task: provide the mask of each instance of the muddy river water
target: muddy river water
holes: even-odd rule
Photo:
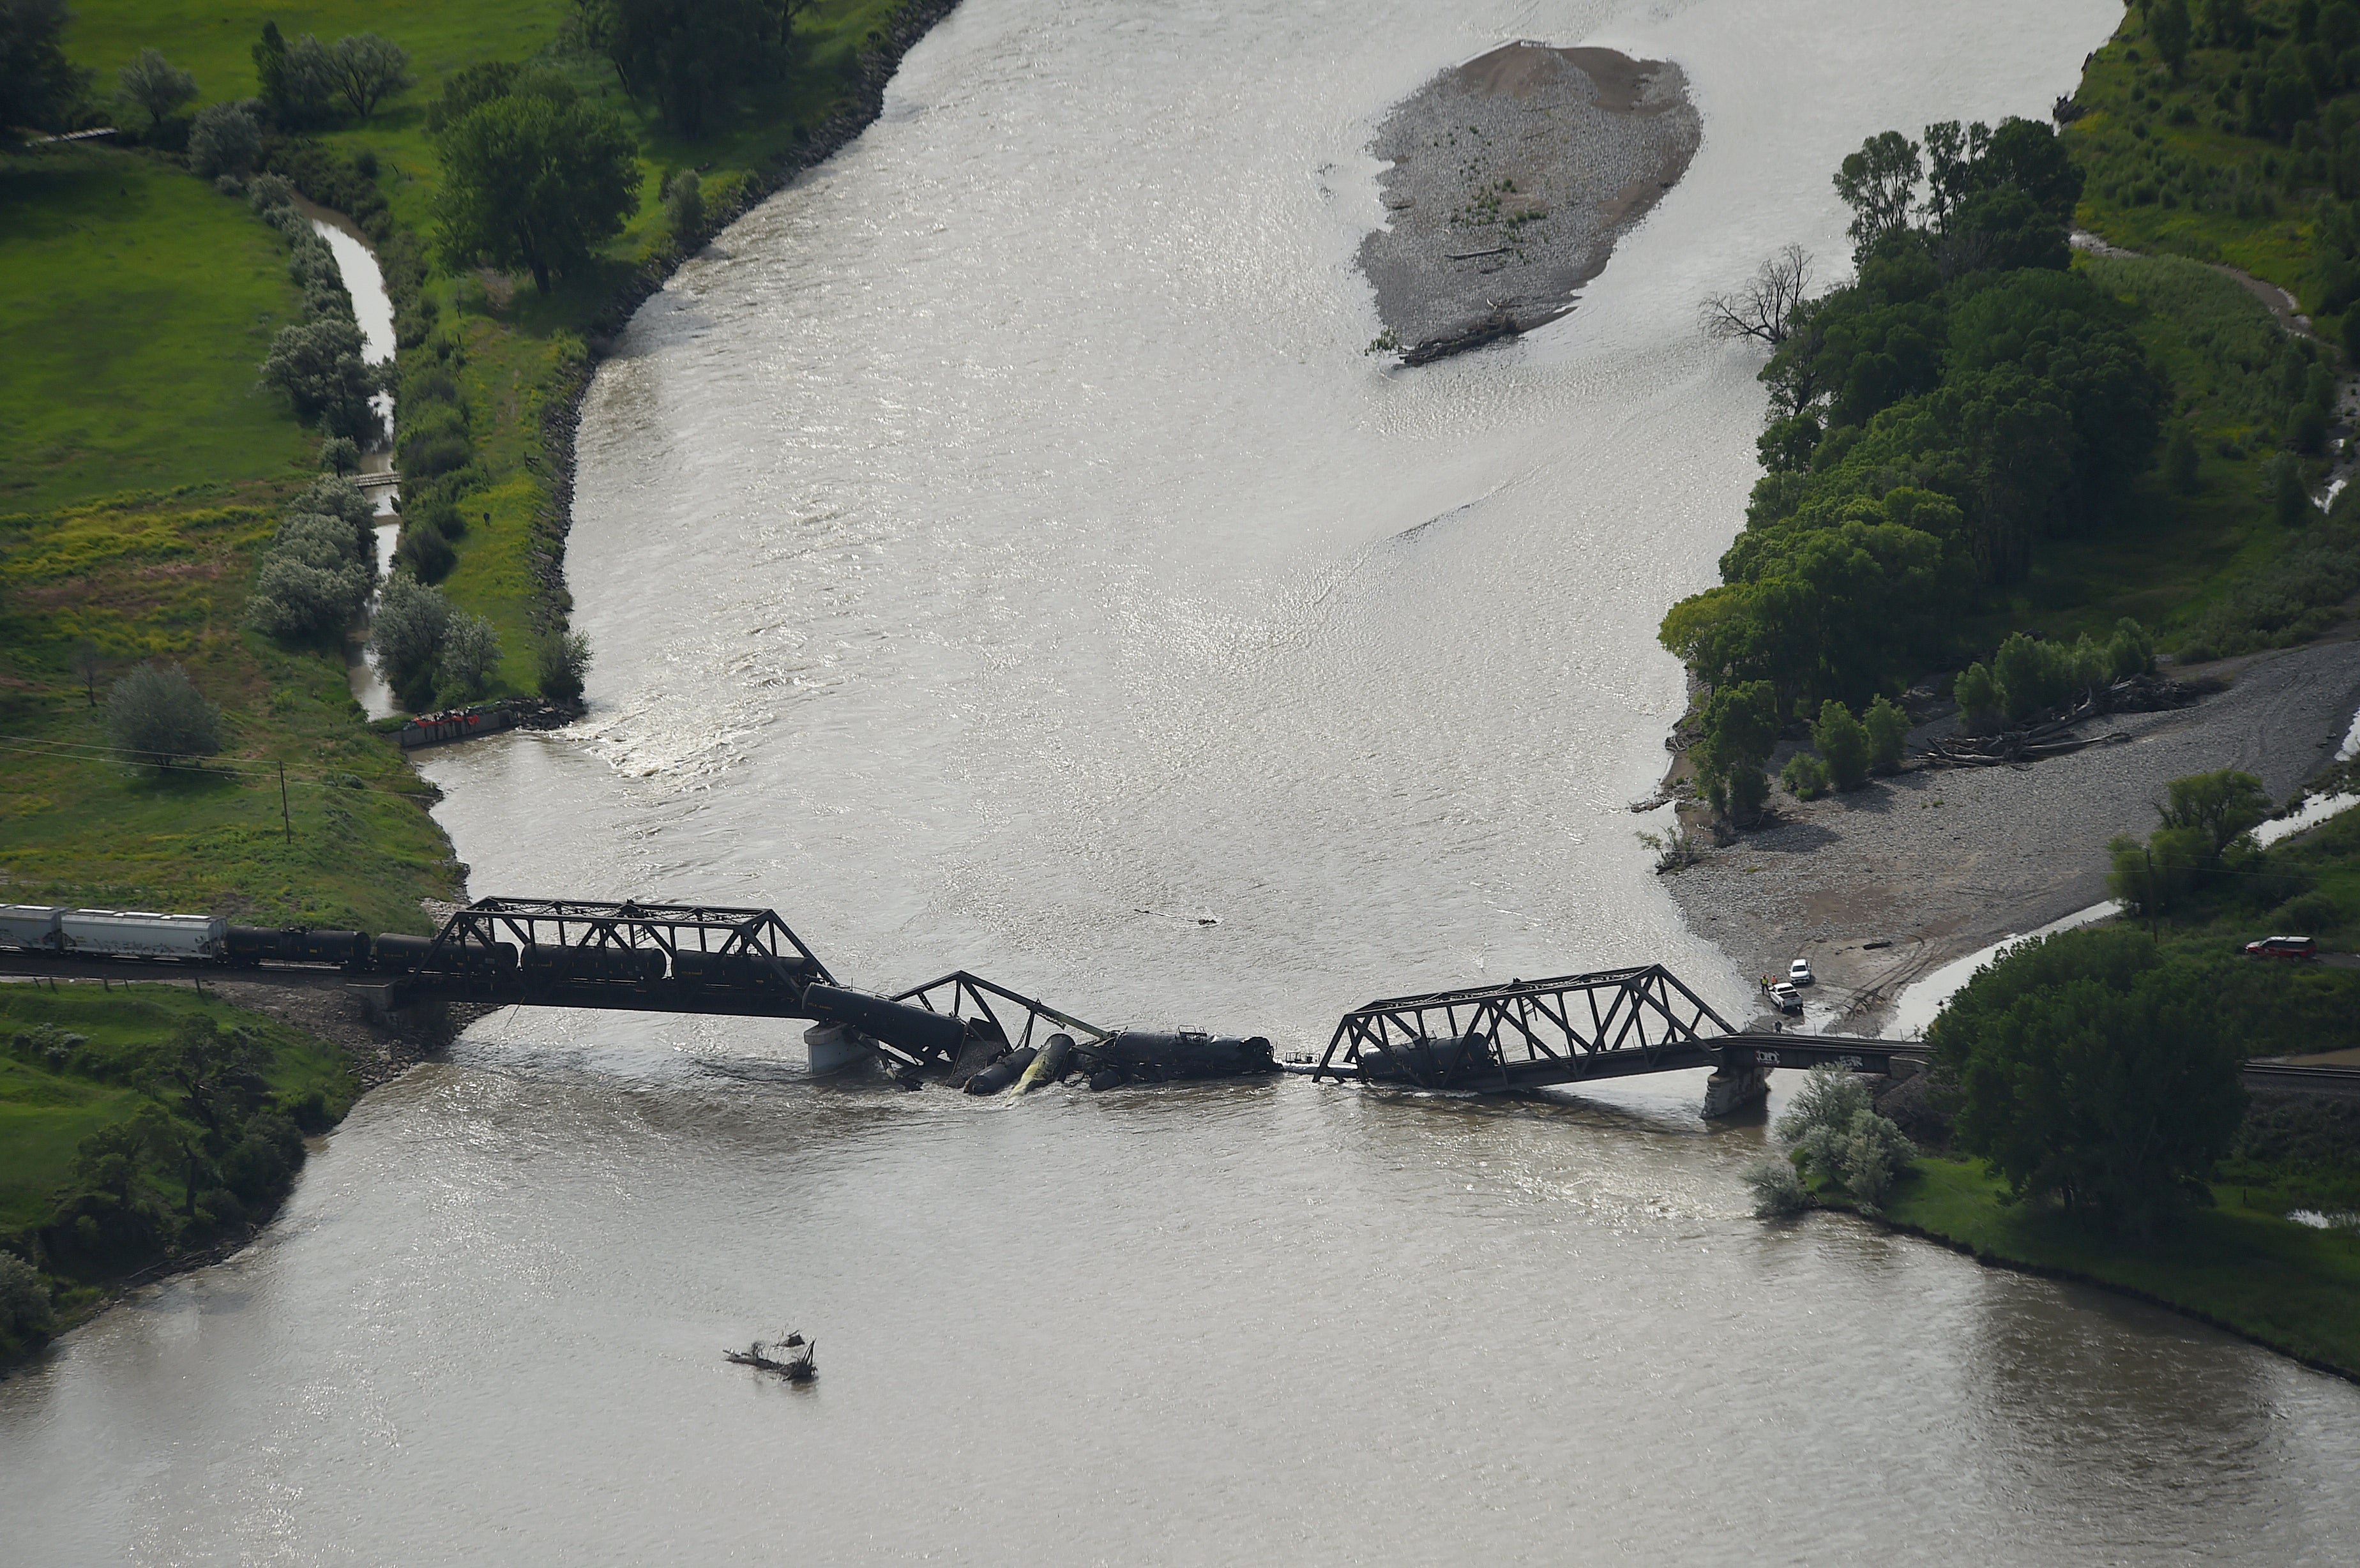
[[[1652,633],[1666,603],[1709,580],[1753,478],[1754,363],[1696,334],[1693,304],[1789,240],[1842,254],[1830,167],[1871,131],[1941,117],[2042,114],[2121,12],[2103,0],[1806,3],[1140,5],[971,0],[908,58],[880,123],[849,151],[735,227],[644,310],[589,400],[570,576],[597,657],[585,728],[436,754],[427,765],[476,893],[646,894],[776,907],[854,984],[901,985],[965,965],[1099,1020],[1251,1029],[1303,1048],[1367,996],[1660,958],[1729,1011],[1745,981],[1681,925],[1633,838],[1682,688]],[[1690,1075],[1512,1105],[1361,1095],[1296,1082],[988,1101],[813,1083],[789,1027],[541,1013],[485,1019],[441,1062],[372,1095],[322,1148],[281,1221],[235,1261],[141,1293],[0,1388],[6,1558],[27,1563],[1263,1562],[2343,1563],[2359,1536],[2360,1391],[2147,1306],[2006,1274],[1834,1217],[1764,1225],[1738,1181],[1762,1129],[1706,1125]],[[1517,36],[1679,60],[1704,120],[1695,164],[1565,319],[1509,348],[1403,373],[1360,353],[1378,328],[1352,256],[1379,207],[1371,127],[1432,71]],[[769,1385],[718,1355],[787,1321],[818,1337],[817,1384]]]

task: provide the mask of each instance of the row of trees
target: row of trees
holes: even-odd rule
[[[1919,141],[1884,132],[1844,160],[1833,182],[1852,212],[1857,279],[1813,298],[1807,293],[1808,258],[1793,250],[1774,260],[1743,295],[1707,303],[1709,323],[1773,346],[1762,376],[1772,399],[1745,528],[1720,562],[1723,584],[1673,606],[1659,636],[1710,691],[1699,768],[1730,781],[1729,801],[1741,809],[1758,786],[1742,776],[1769,753],[1760,731],[1786,714],[1820,713],[1830,700],[1856,713],[1946,655],[1961,606],[2026,578],[2041,539],[2087,528],[2118,510],[2155,455],[2169,389],[2130,332],[2128,309],[2069,270],[2065,234],[2081,178],[2048,126],[2013,119],[1999,125],[1935,124]]]
[[[247,624],[284,643],[316,646],[334,642],[361,612],[377,583],[373,506],[349,478],[332,474],[314,481],[283,513],[277,535],[263,558],[247,606]]]
[[[328,436],[350,438],[366,447],[380,443],[385,434],[383,419],[370,400],[384,388],[386,373],[364,360],[365,341],[333,251],[293,202],[289,186],[273,175],[255,180],[249,197],[256,211],[285,236],[290,247],[290,274],[303,291],[303,320],[280,328],[262,365],[263,379],[287,395],[298,417],[315,424]]]

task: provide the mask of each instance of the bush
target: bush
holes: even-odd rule
[[[2315,520],[2319,512],[2311,500],[2299,459],[2289,453],[2280,453],[2266,466],[2265,483],[2268,485],[2273,514],[2282,526],[2289,528],[2302,527]]]
[[[412,518],[402,527],[395,559],[421,583],[434,583],[445,579],[457,561],[456,552],[440,530],[421,518]]]
[[[199,110],[190,134],[188,154],[191,169],[202,178],[244,177],[256,169],[262,153],[262,132],[251,114],[240,104],[214,103]],[[257,211],[265,210],[258,195],[254,198]]]
[[[263,174],[254,178],[248,185],[248,201],[250,208],[257,214],[267,216],[279,209],[292,205],[293,192],[288,181],[276,174]]]
[[[502,652],[496,629],[488,618],[461,613],[453,616],[446,632],[440,670],[445,686],[472,699],[483,693],[498,667]]]
[[[321,467],[339,475],[349,475],[358,469],[362,452],[357,442],[348,436],[333,436],[323,442],[321,453]]]
[[[584,679],[592,655],[586,639],[581,633],[566,632],[552,636],[543,642],[539,650],[538,681],[542,694],[554,701],[567,702],[580,698],[585,689]]]
[[[1808,800],[1827,792],[1831,783],[1830,770],[1819,757],[1810,753],[1798,751],[1790,757],[1781,774],[1781,781],[1789,792],[1800,800]]]
[[[1903,757],[1910,724],[1906,712],[1881,694],[1872,704],[1864,716],[1863,725],[1866,735],[1869,766],[1876,773],[1890,773],[1898,768]]]
[[[1743,1178],[1754,1193],[1755,1214],[1767,1218],[1795,1214],[1810,1207],[1811,1199],[1798,1171],[1789,1159],[1767,1157],[1747,1168]]]
[[[1870,742],[1867,731],[1842,702],[1830,699],[1822,703],[1819,718],[1812,734],[1837,790],[1855,789],[1866,781],[1870,764]]]
[[[191,73],[173,66],[159,50],[146,47],[133,61],[119,70],[118,101],[148,114],[151,133],[183,104],[198,95],[198,86]]]
[[[308,321],[290,325],[279,330],[262,368],[265,381],[286,393],[299,417],[333,433],[357,438],[381,432],[382,421],[368,401],[377,389],[377,379],[361,359],[363,339],[357,324],[347,315],[322,314]]]
[[[388,585],[373,621],[369,647],[388,676],[398,684],[431,672],[439,660],[453,612],[442,593],[408,576],[397,575]]]
[[[0,1338],[23,1338],[44,1332],[50,1323],[51,1302],[49,1290],[39,1272],[31,1264],[11,1253],[0,1252]]]
[[[1775,1135],[1795,1144],[1806,1165],[1819,1177],[1840,1183],[1865,1208],[1878,1207],[1896,1176],[1916,1155],[1916,1149],[1895,1122],[1876,1113],[1867,1084],[1848,1068],[1830,1065],[1812,1069],[1791,1106],[1775,1125]]]
[[[676,238],[684,248],[692,243],[704,224],[705,210],[700,177],[694,169],[681,172],[671,179],[665,199],[665,205],[670,224]]]
[[[107,724],[112,745],[123,750],[138,754],[160,766],[169,765],[175,757],[212,756],[220,750],[220,710],[199,692],[178,665],[163,667],[145,662],[113,686],[107,709]]]
[[[1983,663],[1970,664],[1954,681],[1953,694],[1961,712],[1963,727],[1973,733],[1988,728],[1998,713],[1999,704],[1998,690],[1990,671]]]

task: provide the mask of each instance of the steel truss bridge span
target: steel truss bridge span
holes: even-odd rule
[[[1895,1057],[1922,1059],[1927,1051],[1918,1042],[1739,1030],[1664,966],[1653,964],[1372,1001],[1342,1016],[1317,1064],[1289,1064],[1315,1079],[1392,1083],[1428,1090],[1504,1093],[1615,1077],[1700,1068],[1732,1076],[1767,1068],[1839,1064],[1864,1073],[1888,1073]]]

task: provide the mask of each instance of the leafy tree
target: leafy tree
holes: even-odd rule
[[[403,574],[389,581],[375,614],[368,645],[394,689],[413,710],[425,706],[432,692],[432,678],[442,654],[452,615],[451,605],[440,592]]]
[[[95,707],[95,681],[104,667],[104,656],[96,642],[85,637],[77,643],[73,656],[73,668],[76,674],[85,681],[87,705]]]
[[[161,766],[169,766],[176,757],[211,756],[221,750],[220,709],[204,699],[180,667],[144,663],[112,686],[106,716],[111,743],[119,749],[143,756]]]
[[[481,259],[500,267],[519,263],[530,269],[541,290],[547,293],[552,278],[583,263],[620,228],[636,205],[635,145],[619,118],[604,109],[577,103],[561,104],[541,96],[507,96],[487,101],[448,126],[438,142],[444,183],[437,201],[440,243],[446,259],[457,266]]]
[[[2201,486],[2201,453],[2193,431],[2183,424],[2175,428],[2167,447],[2165,464],[2166,474],[2173,489],[2183,495],[2194,495]]]
[[[1961,1086],[1954,1134],[1961,1148],[1983,1159],[2019,1200],[2055,1197],[2070,1212],[2092,1214],[2110,1227],[2146,1236],[2197,1197],[2244,1115],[2238,1050],[2223,1030],[2215,987],[2194,965],[2169,963],[2136,931],[2096,928],[2016,944],[2003,961],[1979,972],[1937,1018],[1928,1034],[1936,1062]]]
[[[148,47],[130,63],[119,69],[119,100],[148,114],[150,133],[160,127],[167,118],[199,93],[194,75],[173,66],[160,51]]]
[[[2158,810],[2163,827],[2200,831],[2216,857],[2234,841],[2268,818],[2272,801],[2256,777],[2233,768],[2175,779],[2167,787],[2167,800]]]
[[[261,94],[265,102],[277,108],[283,103],[287,47],[283,36],[275,20],[266,19],[257,41],[250,49]]]
[[[447,629],[439,667],[444,685],[471,699],[482,695],[497,668],[502,655],[497,630],[488,618],[462,613],[453,615]]]
[[[2273,514],[2281,526],[2290,528],[2302,527],[2316,520],[2319,511],[2312,502],[2303,478],[2300,463],[2291,453],[2279,453],[2267,466],[2267,482],[2270,487]]]
[[[1814,742],[1825,762],[1835,789],[1845,791],[1856,789],[1865,782],[1870,766],[1870,738],[1866,729],[1843,703],[1830,698],[1822,703],[1819,717],[1813,732]]]
[[[379,387],[379,376],[361,359],[364,341],[357,323],[347,314],[322,314],[310,321],[281,327],[262,366],[263,380],[286,393],[298,416],[334,433],[357,437],[380,431],[383,423],[369,401]]]
[[[1865,140],[1859,151],[1845,157],[1833,180],[1837,193],[1855,213],[1848,232],[1856,243],[1856,258],[1865,258],[1887,234],[1906,227],[1911,218],[1916,191],[1923,174],[1919,146],[1896,131],[1885,131]]]
[[[255,56],[265,99],[283,126],[299,127],[322,125],[333,119],[334,103],[342,93],[337,68],[331,50],[313,35],[306,34],[290,42],[281,38],[274,22],[265,22],[262,41],[256,46]]]
[[[0,1251],[0,1339],[21,1338],[45,1331],[50,1322],[51,1301],[48,1287],[38,1269],[13,1253]]]
[[[2071,673],[2070,668],[2061,668],[2052,647],[2018,632],[2002,643],[1994,660],[1993,676],[1997,685],[2003,712],[2012,721],[2021,723],[2041,710],[2059,705],[2070,697]]]
[[[578,632],[563,632],[548,637],[540,647],[538,661],[538,684],[543,695],[554,701],[572,701],[581,698],[591,654],[586,637]]]
[[[262,132],[252,114],[242,104],[216,103],[202,108],[195,116],[189,138],[188,154],[191,169],[202,178],[213,179],[223,175],[242,176],[251,171],[261,159]]]
[[[2109,895],[2132,913],[2145,917],[2169,912],[2185,893],[2191,891],[2219,861],[2219,855],[2202,831],[2163,827],[2143,843],[2130,834],[2118,835],[2107,844],[2110,865],[2107,885]]]
[[[1790,757],[1780,776],[1780,782],[1798,800],[1810,800],[1829,791],[1831,784],[1830,769],[1822,759],[1810,752],[1797,751]]]
[[[1795,1146],[1795,1155],[1819,1177],[1842,1184],[1861,1203],[1874,1210],[1889,1192],[1893,1180],[1915,1159],[1918,1152],[1896,1122],[1876,1113],[1868,1086],[1850,1068],[1830,1065],[1812,1069],[1773,1129],[1776,1137]]]
[[[768,0],[593,0],[585,13],[588,37],[609,60],[624,88],[634,96],[654,100],[666,125],[684,136],[698,137],[717,119],[735,93],[764,78],[775,76],[783,64],[792,14],[802,6]]]
[[[415,82],[408,73],[409,58],[405,50],[376,32],[341,37],[327,53],[328,76],[335,90],[357,118],[366,119],[384,97],[406,88]]]
[[[683,171],[673,177],[665,198],[667,215],[674,235],[683,245],[690,244],[704,223],[704,205],[699,175],[694,169]]]
[[[1756,681],[1717,691],[1704,711],[1701,739],[1692,752],[1701,786],[1718,812],[1735,821],[1751,821],[1768,795],[1768,780],[1762,768],[1775,744],[1778,727],[1776,694],[1769,682]]]
[[[1971,664],[1954,681],[1953,694],[1970,731],[1986,728],[1998,714],[2000,704],[1999,689],[1989,670],[1980,662]]]
[[[65,128],[88,85],[90,73],[69,61],[62,48],[62,33],[71,15],[63,0],[0,0],[0,136],[7,136],[18,126],[57,131]]]
[[[2147,9],[2147,20],[2151,37],[2158,54],[2167,64],[2176,78],[2182,73],[2192,35],[2192,26],[2185,0],[2150,0]]]
[[[1911,725],[1907,713],[1885,696],[1879,695],[1867,711],[1863,720],[1869,767],[1877,773],[1889,773],[1897,769],[1901,762]]]
[[[2245,0],[2204,0],[2204,37],[2210,45],[2239,51],[2251,49],[2256,42],[2256,27]]]

